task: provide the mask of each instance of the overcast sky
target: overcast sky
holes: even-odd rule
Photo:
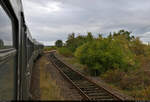
[[[56,40],[60,39],[64,41],[67,39],[68,34],[73,32],[83,34],[87,34],[85,33],[89,31],[92,32],[96,36],[99,32],[104,34],[104,36],[110,32],[117,31],[121,29],[126,29],[124,30],[132,31],[135,36],[139,36],[140,37],[142,41],[146,42],[150,41],[150,0],[22,0],[23,2],[25,16],[27,25],[28,25],[32,34],[33,38],[37,39],[38,41],[42,42],[46,45],[53,45]]]

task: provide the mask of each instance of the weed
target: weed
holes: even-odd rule
[[[47,62],[46,58],[42,58],[41,62],[40,63],[40,86],[41,96],[41,100],[59,100],[64,99],[60,96],[60,92],[59,88],[56,83],[55,80],[52,79],[48,71],[47,67],[48,61]]]

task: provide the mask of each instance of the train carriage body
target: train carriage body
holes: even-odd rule
[[[32,71],[33,64],[38,55],[42,53],[43,45],[39,43],[33,39],[27,26],[25,22],[22,4],[21,0],[0,0],[0,100],[26,100],[33,96],[30,93],[30,82]]]

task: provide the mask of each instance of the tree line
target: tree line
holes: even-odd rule
[[[92,74],[90,75],[98,75],[104,73],[110,69],[117,69],[121,70],[125,72],[128,72],[129,70],[133,70],[140,67],[140,58],[145,56],[146,57],[150,56],[150,46],[142,43],[142,42],[138,37],[132,36],[131,37],[131,32],[124,30],[120,30],[117,32],[109,33],[107,37],[103,37],[102,34],[98,34],[98,37],[94,37],[91,32],[88,32],[87,35],[81,35],[75,36],[75,33],[72,33],[68,35],[67,41],[63,44],[62,40],[58,40],[55,42],[55,46],[59,48],[60,49],[58,49],[60,53],[66,56],[73,56],[82,64],[86,66],[87,66],[87,70]]]

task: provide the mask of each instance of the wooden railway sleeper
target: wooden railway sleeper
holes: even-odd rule
[[[99,93],[96,91],[84,91],[84,93],[89,94],[94,94],[95,92],[95,94]],[[100,93],[105,93],[103,92],[99,92]]]
[[[102,101],[113,101],[115,99],[107,99],[95,98],[91,98],[91,100]]]
[[[88,88],[86,89],[78,87],[82,90],[85,91],[92,91],[96,92],[94,91],[98,92],[99,91],[94,89]]]
[[[92,94],[88,94],[88,96],[102,96],[107,95],[109,94],[103,93],[90,93]]]
[[[99,88],[95,87],[79,87],[84,90],[90,89],[99,90]]]
[[[108,95],[100,96],[92,96],[92,97],[88,95],[90,97],[96,99],[94,98],[105,99],[112,99],[112,97]]]
[[[89,83],[88,83],[76,82],[76,84],[84,85],[90,87],[98,87],[93,84]]]

